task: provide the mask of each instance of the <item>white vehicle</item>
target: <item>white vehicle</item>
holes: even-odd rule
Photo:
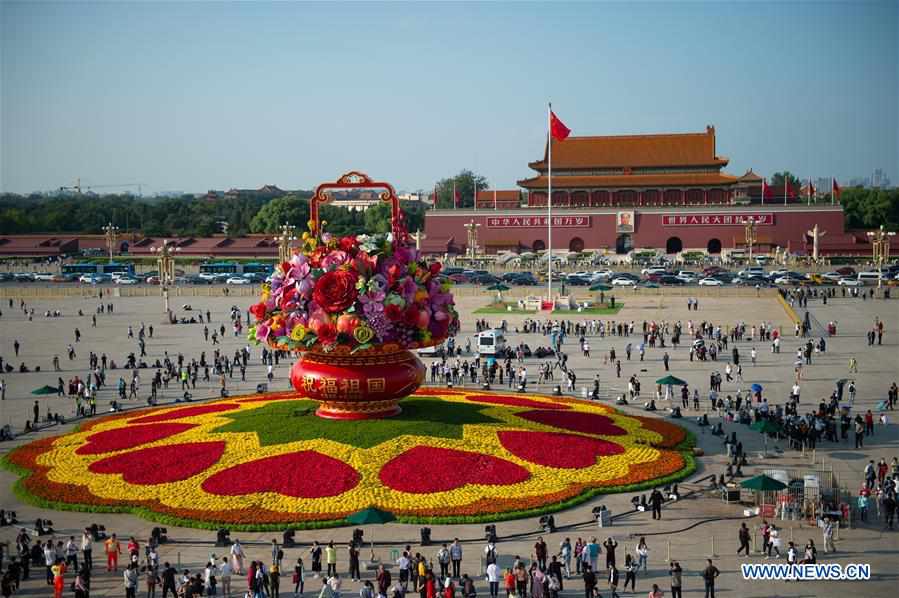
[[[859,280],[858,278],[853,278],[845,277],[847,278],[842,278],[837,282],[838,286],[851,287],[857,287],[864,286],[864,282]]]
[[[857,279],[864,284],[868,284],[870,285],[877,284],[878,280],[885,279],[889,279],[889,277],[885,272],[883,276],[880,272],[873,271],[866,272],[859,272],[857,275]]]
[[[767,264],[769,260],[769,257],[764,255],[760,255],[754,257],[755,262],[761,266]]]
[[[445,348],[443,343],[440,344],[422,348],[417,350],[418,356],[435,357],[441,355],[445,352]]]
[[[751,276],[758,275],[766,275],[764,268],[759,266],[750,266],[745,269],[738,272],[738,276],[742,278],[747,278]]]
[[[834,282],[837,282],[843,278],[843,276],[837,272],[834,271],[828,272],[821,275],[824,279]]]
[[[787,276],[779,276],[773,280],[774,284],[781,285],[792,285],[799,284],[800,280],[793,277]]]
[[[653,274],[663,273],[667,271],[666,267],[657,266],[653,267],[643,268],[640,273],[644,276],[647,276]]]
[[[234,276],[235,277],[230,277],[225,280],[226,284],[233,285],[247,285],[252,284],[250,280],[244,277]]]
[[[198,274],[198,278],[209,281],[214,281],[218,278],[218,274],[207,272],[202,272]]]
[[[93,284],[101,281],[95,275],[89,274],[84,274],[78,278],[78,282],[89,284]]]
[[[777,270],[773,270],[768,274],[772,276],[778,277],[782,276],[788,273],[790,271],[787,269],[775,269]]]
[[[634,280],[629,278],[615,278],[611,280],[611,286],[635,286],[638,282]]]
[[[586,271],[577,271],[579,272],[570,273],[566,276],[570,277],[583,278],[587,278],[591,277],[591,273]]]
[[[479,355],[495,355],[504,351],[506,347],[506,342],[502,330],[494,330],[483,331],[477,335],[477,350]]]
[[[137,279],[124,276],[121,276],[112,280],[116,283],[114,284],[125,285],[135,285],[139,283],[139,280]]]
[[[599,280],[608,279],[614,276],[615,272],[610,269],[603,270],[597,270],[592,273],[592,280]]]
[[[34,273],[33,277],[35,281],[52,281],[54,275],[49,273]]]
[[[699,280],[698,285],[701,286],[722,286],[725,284],[721,280],[714,278],[709,277],[705,278]]]

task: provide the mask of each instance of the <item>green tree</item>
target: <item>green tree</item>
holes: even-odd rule
[[[772,176],[772,181],[771,185],[774,187],[783,187],[785,183],[785,180],[788,181],[791,189],[795,189],[794,193],[798,194],[801,183],[797,177],[788,171],[774,173]]]
[[[437,198],[436,207],[442,209],[451,209],[455,207],[464,208],[470,208],[474,206],[474,198],[475,186],[481,191],[489,188],[489,182],[485,177],[476,174],[469,170],[463,170],[458,174],[449,178],[440,179],[437,184]],[[454,202],[453,192],[454,187],[459,198],[457,206]]]
[[[287,222],[297,227],[301,231],[306,229],[309,218],[309,203],[307,199],[302,198],[295,194],[289,194],[270,201],[262,207],[252,218],[249,224],[249,230],[256,233],[273,233],[278,232],[280,226]]]

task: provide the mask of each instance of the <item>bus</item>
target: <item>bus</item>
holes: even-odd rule
[[[265,276],[271,274],[274,270],[274,263],[252,262],[242,263],[231,261],[221,261],[219,262],[205,262],[199,266],[199,271],[200,275],[213,276],[228,275],[237,276],[245,274],[259,274]]]
[[[62,265],[62,275],[75,275],[79,276],[87,274],[103,274],[108,276],[114,274],[123,274],[133,278],[135,273],[134,264],[129,262],[104,262],[100,263],[86,262],[67,264]]]

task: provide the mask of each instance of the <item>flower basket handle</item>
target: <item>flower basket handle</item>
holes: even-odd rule
[[[400,208],[399,200],[391,184],[373,180],[366,174],[356,171],[352,171],[342,175],[335,183],[323,183],[317,186],[313,196],[310,201],[310,221],[314,226],[313,233],[317,236],[321,234],[321,222],[319,212],[319,205],[330,202],[333,198],[328,191],[333,190],[360,189],[367,188],[384,189],[379,194],[379,200],[391,203],[391,229],[395,240],[404,244],[408,243],[408,233],[405,226],[404,215]]]

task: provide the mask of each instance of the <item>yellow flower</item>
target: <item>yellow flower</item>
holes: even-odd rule
[[[297,324],[292,330],[290,336],[292,340],[297,341],[301,341],[305,338],[306,334],[306,328],[301,324]]]
[[[361,344],[365,344],[372,340],[374,336],[374,332],[372,328],[366,324],[363,323],[356,327],[353,333],[354,339]]]

